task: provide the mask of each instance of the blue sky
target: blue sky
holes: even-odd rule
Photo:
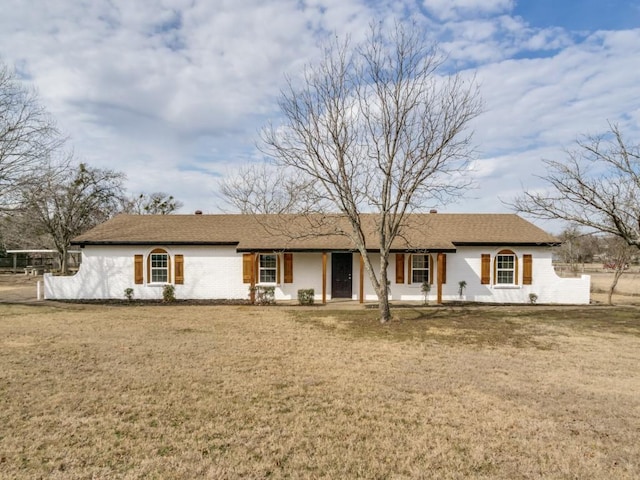
[[[608,121],[616,122],[635,144],[640,136],[640,0],[269,0],[147,0],[139,3],[128,0],[30,0],[0,0],[0,59],[15,66],[25,81],[37,88],[42,101],[68,136],[78,159],[98,167],[122,170],[128,175],[127,188],[132,192],[167,191],[185,203],[183,214],[199,209],[211,213],[220,211],[222,201],[216,195],[218,179],[233,172],[236,167],[259,158],[255,148],[260,128],[268,121],[278,121],[277,96],[286,74],[295,77],[318,56],[318,45],[332,33],[362,38],[371,21],[409,16],[431,34],[449,54],[451,68],[479,79],[485,112],[473,124],[477,149],[473,172],[479,186],[462,201],[439,210],[453,212],[508,212],[501,199],[508,200],[525,189],[541,189],[542,158],[561,158],[579,135],[604,132]]]
[[[513,13],[526,19],[530,26],[540,28],[559,26],[569,30],[583,31],[593,31],[602,29],[611,30],[635,28],[640,27],[640,9],[639,2],[628,0],[530,0],[516,2]]]

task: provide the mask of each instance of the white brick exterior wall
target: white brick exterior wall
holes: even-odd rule
[[[556,275],[551,262],[551,250],[545,247],[509,248],[519,257],[518,284],[511,287],[495,286],[480,284],[481,254],[490,254],[493,266],[494,256],[504,248],[474,247],[459,247],[457,253],[447,253],[447,282],[443,287],[443,301],[458,299],[458,282],[463,280],[468,283],[463,295],[466,301],[508,303],[529,303],[529,293],[536,293],[539,303],[589,304],[590,277],[574,278],[561,278]],[[162,285],[150,285],[146,283],[146,257],[155,247],[116,246],[105,247],[88,246],[82,250],[82,265],[77,274],[70,277],[45,276],[44,291],[46,299],[123,299],[125,288],[132,288],[136,299],[162,299]],[[248,299],[249,284],[243,283],[242,256],[233,246],[212,247],[208,246],[166,247],[158,245],[168,252],[172,260],[177,253],[184,256],[184,285],[176,285],[176,299]],[[318,253],[293,253],[293,283],[276,285],[276,300],[296,300],[298,289],[314,288],[316,301],[322,300],[322,255]],[[405,284],[395,284],[395,253],[389,259],[389,276],[392,300],[422,301],[421,284],[409,284],[407,266],[410,256],[405,254]],[[533,285],[522,285],[522,254],[533,254]],[[145,284],[134,285],[134,257],[137,253],[144,255]],[[352,299],[358,300],[360,279],[359,254],[353,254]],[[364,288],[365,300],[374,302],[377,298],[365,270],[364,275]],[[327,253],[326,289],[327,299],[331,299],[331,254]],[[428,300],[435,301],[437,293],[437,270]],[[378,269],[379,256],[373,255],[374,268]],[[433,252],[434,266],[437,254]]]

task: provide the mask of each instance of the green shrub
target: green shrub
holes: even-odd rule
[[[129,301],[131,301],[133,300],[134,292],[133,288],[127,288],[124,290],[124,294],[125,298]]]
[[[529,295],[529,299],[531,304],[536,304],[536,303],[538,299],[538,295],[534,293],[530,293]]]
[[[176,300],[175,293],[175,289],[174,285],[173,285],[168,284],[163,287],[163,301],[166,302],[175,302]]]
[[[297,295],[298,301],[300,305],[313,305],[315,300],[315,294],[314,289],[298,289]]]

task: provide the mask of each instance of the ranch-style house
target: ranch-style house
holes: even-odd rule
[[[135,299],[161,299],[164,285],[174,285],[177,299],[247,299],[252,286],[274,286],[276,301],[296,300],[298,289],[314,289],[316,302],[325,303],[339,298],[363,302],[377,300],[364,267],[361,256],[344,232],[349,227],[345,217],[337,215],[315,215],[307,217],[291,215],[253,215],[231,214],[209,215],[197,213],[192,215],[119,215],[74,239],[73,245],[82,251],[81,267],[75,275],[67,277],[45,274],[44,289],[46,299],[123,299],[125,289],[131,288]],[[400,236],[394,242],[389,260],[390,300],[419,301],[424,300],[423,281],[431,285],[427,298],[432,302],[465,301],[501,303],[529,303],[533,297],[540,303],[589,304],[590,277],[562,278],[557,276],[552,265],[552,247],[560,244],[556,238],[515,214],[447,214],[433,213],[408,215]],[[379,249],[374,231],[376,215],[366,214],[361,217],[368,239],[367,249],[372,255],[374,268],[378,269]],[[467,286],[460,292],[460,282]]]

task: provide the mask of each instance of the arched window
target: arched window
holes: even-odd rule
[[[169,254],[163,249],[158,248],[153,250],[152,250],[148,256],[147,263],[147,278],[149,283],[169,283],[171,279],[171,271],[170,267],[171,265]]]
[[[498,285],[502,284],[505,285],[516,285],[518,282],[518,260],[516,254],[510,250],[501,250],[496,256],[494,262],[494,282]]]

